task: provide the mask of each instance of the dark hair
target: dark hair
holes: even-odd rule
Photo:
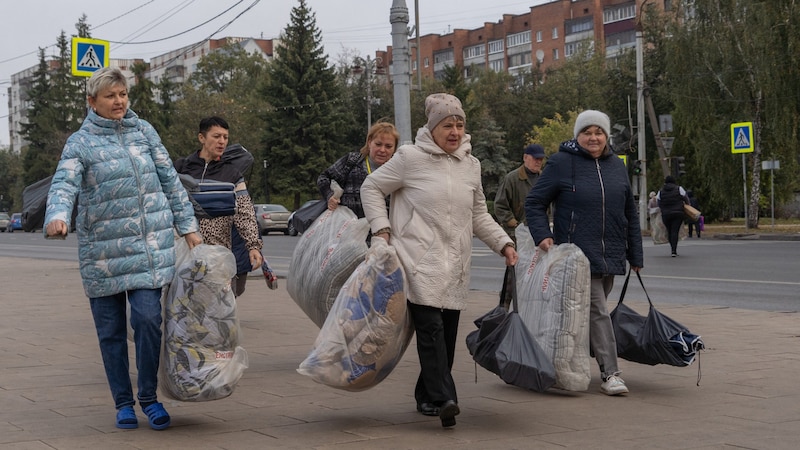
[[[199,133],[204,134],[214,126],[218,126],[226,130],[229,130],[229,125],[225,120],[220,117],[216,116],[212,116],[201,119],[199,126]]]
[[[669,175],[665,177],[665,184],[669,184],[670,183],[675,184],[676,181],[674,177],[670,175]]]

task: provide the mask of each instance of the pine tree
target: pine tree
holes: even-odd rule
[[[271,107],[264,115],[265,128],[263,157],[270,165],[269,179],[270,191],[294,197],[294,208],[299,208],[302,196],[316,196],[317,189],[315,181],[321,171],[346,152],[356,149],[345,147],[340,136],[345,123],[340,107],[341,98],[333,67],[329,65],[327,57],[321,44],[321,33],[317,27],[315,15],[309,8],[305,0],[299,0],[299,5],[292,9],[290,22],[281,37],[281,45],[275,48],[277,56],[270,65],[268,79],[261,91]],[[350,143],[357,148],[358,143]]]
[[[130,67],[134,75],[135,83],[129,89],[129,107],[141,118],[151,123],[159,131],[163,130],[163,126],[159,122],[160,118],[159,108],[154,99],[154,92],[153,94],[154,83],[145,76],[147,69],[147,65],[142,62],[137,62]]]
[[[30,99],[30,106],[27,113],[27,121],[21,124],[21,133],[28,142],[27,148],[22,151],[23,159],[24,181],[26,185],[47,177],[54,172],[56,156],[55,149],[56,144],[53,140],[54,130],[54,117],[49,102],[51,88],[49,78],[49,65],[45,58],[44,49],[39,48],[39,63],[34,73],[28,95]]]

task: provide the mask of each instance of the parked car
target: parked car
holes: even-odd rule
[[[285,234],[289,234],[288,223],[288,219],[291,213],[287,208],[279,204],[256,204],[256,217],[261,235],[265,235],[272,231],[280,231]]]
[[[10,216],[6,213],[4,212],[0,212],[0,231],[5,233],[8,229],[10,220]]]
[[[23,230],[22,223],[22,213],[13,213],[7,226],[8,232],[12,232],[16,230]]]
[[[303,210],[323,200],[319,199],[312,199],[314,200],[309,200],[304,203],[298,210],[292,212],[288,220],[288,234],[292,236],[297,236],[299,227],[298,227],[294,218],[297,211]]]

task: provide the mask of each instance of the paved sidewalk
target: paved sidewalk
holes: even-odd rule
[[[267,448],[362,449],[555,449],[560,448],[797,449],[800,425],[800,315],[796,313],[766,312],[704,306],[664,306],[658,308],[702,336],[707,347],[693,367],[643,366],[620,360],[623,375],[632,393],[614,398],[600,394],[598,368],[592,363],[593,380],[587,392],[571,393],[554,390],[541,394],[510,386],[480,367],[476,370],[462,339],[475,328],[471,321],[493,307],[498,293],[473,291],[462,319],[454,372],[462,411],[455,428],[442,430],[438,418],[418,415],[412,393],[418,369],[414,342],[394,372],[376,388],[362,392],[347,392],[320,385],[294,371],[310,350],[318,330],[287,295],[283,278],[277,291],[269,291],[262,279],[252,278],[238,304],[244,345],[250,356],[250,367],[232,396],[222,400],[200,403],[164,402],[172,416],[172,427],[160,432],[150,430],[140,410],[140,429],[122,431],[114,427],[114,409],[103,371],[88,304],[81,287],[77,263],[0,257],[0,442],[0,449],[263,449]],[[632,296],[625,303],[646,314],[645,303]],[[698,368],[703,376],[697,387]]]

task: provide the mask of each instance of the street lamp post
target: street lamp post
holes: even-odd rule
[[[377,100],[376,104],[380,104],[380,99],[372,99],[372,76],[374,75],[383,73],[383,68],[381,67],[382,59],[380,56],[372,60],[369,55],[365,59],[357,57],[352,71],[354,74],[359,75],[364,71],[366,78],[366,94],[367,116],[367,129],[371,128],[372,123],[371,114],[371,107],[374,100]],[[365,67],[362,69],[361,64]]]
[[[267,171],[268,167],[268,163],[266,159],[263,160],[264,185],[265,203],[270,203],[270,196],[268,184],[268,175]]]

